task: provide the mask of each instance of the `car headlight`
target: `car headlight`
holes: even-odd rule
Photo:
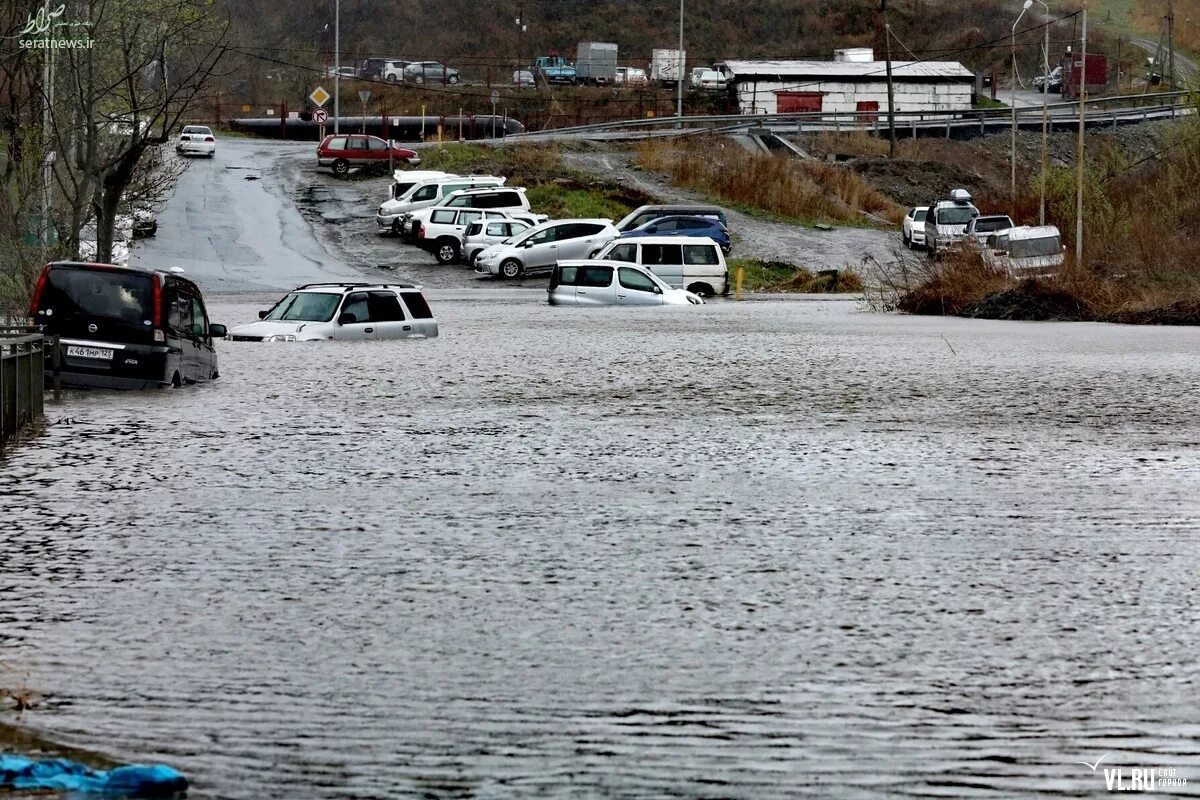
[[[262,341],[267,342],[293,342],[298,340],[294,334],[278,334],[264,337]]]

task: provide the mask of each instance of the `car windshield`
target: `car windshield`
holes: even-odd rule
[[[207,127],[193,126],[186,126],[182,132],[188,134],[193,134],[210,135],[211,131]]]
[[[325,322],[331,320],[341,298],[338,294],[318,292],[295,292],[290,294],[277,304],[264,318],[265,320]]]
[[[937,212],[936,223],[940,225],[966,225],[976,213],[974,209],[968,206],[953,206],[940,209]]]
[[[927,209],[920,209],[915,212],[914,219],[915,222],[923,222],[927,219],[928,211]]]

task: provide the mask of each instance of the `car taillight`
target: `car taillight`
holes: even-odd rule
[[[423,223],[419,226],[418,238],[425,238],[426,229]]]
[[[47,280],[50,267],[46,266],[42,272],[37,281],[34,292],[32,296],[29,314],[31,318],[36,317],[40,303],[40,300]]]
[[[163,318],[163,308],[162,285],[161,278],[157,274],[152,276],[153,318],[152,322],[155,329],[155,341],[162,341],[163,334],[161,329]]]
[[[206,142],[213,142],[215,141],[214,137],[210,136],[206,136],[204,140]]]

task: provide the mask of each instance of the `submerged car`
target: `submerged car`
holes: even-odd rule
[[[1007,272],[1009,276],[1016,279],[1053,277],[1061,270],[1065,257],[1065,248],[1062,243],[1061,234],[1056,225],[1015,227],[988,235],[981,254],[984,262],[993,267]]]
[[[962,247],[967,234],[967,226],[973,218],[979,216],[979,211],[972,202],[971,195],[964,189],[953,189],[948,199],[938,200],[931,204],[925,222],[925,246],[929,253],[936,258],[943,252],[951,248]]]
[[[57,262],[46,265],[37,283],[30,308],[30,315],[45,334],[61,337],[61,380],[70,386],[135,389],[173,386],[218,378],[217,357],[212,340],[226,336],[225,326],[210,323],[199,287],[175,269],[165,271],[82,262]]]
[[[215,156],[215,138],[210,128],[206,126],[188,125],[183,128],[176,146],[176,152],[185,155],[197,155],[210,158]]]
[[[301,286],[289,293],[272,307],[259,313],[260,321],[236,327],[228,331],[231,341],[271,342],[278,341],[367,340],[411,338],[433,338],[438,336],[438,324],[419,286],[404,283],[386,284],[360,283],[315,283]]]
[[[548,302],[552,305],[608,305],[631,306],[697,305],[705,303],[703,299],[694,293],[671,287],[648,270],[632,264],[613,261],[591,260],[566,260],[558,262],[553,271],[548,290]]]
[[[477,221],[470,224],[465,231],[461,246],[461,251],[469,265],[473,265],[477,256],[486,249],[494,245],[500,244],[532,227],[530,222],[519,219]]]

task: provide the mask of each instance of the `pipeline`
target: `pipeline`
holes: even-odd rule
[[[340,116],[340,132],[346,134],[359,134],[364,133],[402,142],[421,142],[423,132],[425,141],[436,139],[440,125],[443,140],[501,138],[508,135],[523,133],[526,129],[517,119],[491,115],[446,116],[374,116],[362,117]],[[232,119],[229,124],[232,130],[266,138],[318,142],[319,126],[311,118],[311,114],[305,111],[304,116],[296,118],[279,118],[273,117]],[[333,122],[331,118],[324,126],[327,135],[333,133]]]

